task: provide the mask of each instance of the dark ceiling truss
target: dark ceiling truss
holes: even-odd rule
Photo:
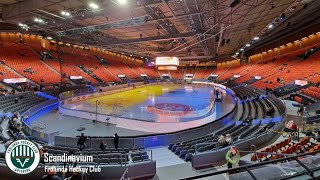
[[[123,28],[128,27],[137,26],[142,24],[146,22],[148,17],[146,16],[141,16],[143,17],[132,18],[134,19],[125,20],[109,23],[96,25],[83,27],[79,28],[70,29],[63,31],[58,31],[57,34],[59,36],[64,36],[76,34],[90,33],[95,31],[109,29]]]
[[[249,48],[247,49],[249,50],[257,48],[261,48],[263,46],[267,43],[271,43],[275,41],[284,37],[289,36],[309,27],[314,26],[312,25],[320,24],[320,12],[318,7],[320,6],[320,1],[313,1],[307,6],[299,10],[299,13],[294,14],[289,18],[286,19],[284,23],[280,24],[278,27],[267,36],[263,37],[260,41],[254,44]],[[290,26],[288,26],[289,21],[290,22]]]
[[[269,1],[265,1],[265,5],[273,3],[273,6],[278,7],[283,7],[281,8],[273,8],[269,5],[265,11],[261,12],[259,12],[251,13],[252,16],[258,18],[247,18],[248,23],[249,22],[253,22],[251,24],[255,26],[253,27],[249,27],[249,29],[242,29],[244,28],[239,29],[239,34],[244,34],[248,33],[249,38],[250,37],[257,36],[269,36],[269,32],[263,34],[259,33],[264,30],[265,31],[266,30],[266,26],[271,23],[273,22],[274,18],[277,18],[282,14],[283,10],[289,7],[294,3],[297,1],[295,0],[281,2],[277,1],[271,1],[273,0]],[[253,40],[242,37],[241,42],[242,40],[242,47],[245,43],[249,43]],[[269,23],[265,25],[265,17],[269,17],[267,21]],[[292,14],[288,13],[287,16],[288,17]],[[259,43],[260,42],[263,37],[260,37]],[[235,47],[237,47],[237,49],[239,49],[239,45]],[[238,38],[234,35],[233,36],[234,38]],[[280,25],[284,23],[285,22],[281,22]]]
[[[54,21],[54,23],[49,23],[51,24],[55,24],[51,26],[59,27],[59,24],[62,24],[63,21],[63,29],[67,29],[64,33],[61,31],[58,32],[59,35],[66,35],[66,32],[69,32],[70,37],[74,37],[73,33],[72,35],[72,30],[69,31],[68,29],[76,28],[79,27],[72,22],[77,21],[75,20],[91,17],[93,17],[100,14],[95,14],[81,6],[75,11],[78,12],[74,14],[72,18],[71,18],[67,20],[71,23],[65,23],[64,19],[62,18],[61,22],[62,23],[56,22],[60,20],[56,20],[48,19]],[[170,33],[176,33],[177,29],[171,26],[173,25],[169,23],[168,24],[168,20],[175,17],[174,13],[172,17],[159,16],[161,17],[160,18],[152,17],[156,20],[153,21],[160,21],[160,24],[162,24],[164,29]],[[89,32],[93,32],[95,29],[90,26],[88,27],[82,27],[84,28],[83,30],[79,29],[78,28],[75,34],[76,34],[80,32],[83,33]],[[178,16],[181,17],[186,17],[194,14],[198,15],[204,13],[202,12],[196,12],[198,13],[185,14]],[[88,42],[86,43],[92,44],[96,42],[97,41],[95,41],[90,42],[92,43]],[[143,8],[151,8],[151,6],[145,5],[147,6]],[[180,41],[185,42],[185,40],[184,39],[180,39]],[[162,3],[160,2],[152,2],[155,3]],[[110,40],[109,36],[107,40]],[[90,39],[86,39],[87,42]],[[167,21],[167,22],[164,23],[163,21]],[[150,21],[148,22],[152,21],[154,20],[148,20]],[[49,27],[46,28],[50,28],[50,25]],[[62,28],[61,26],[60,31]],[[113,38],[116,40],[118,39]]]
[[[227,0],[128,0],[128,8],[126,12],[120,10],[124,8],[110,0],[101,0],[97,1],[102,8],[94,11],[87,6],[88,1],[76,0],[26,0],[15,4],[4,5],[3,20],[16,23],[21,22],[29,24],[32,30],[40,29],[41,31],[50,35],[56,34],[63,35],[58,37],[58,41],[73,42],[79,44],[101,47],[107,49],[111,49],[117,52],[128,53],[138,56],[151,55],[149,56],[168,55],[182,55],[194,57],[199,56],[203,57],[219,55],[220,56],[231,55],[237,51],[243,45],[248,42],[262,30],[276,17],[280,15],[288,6],[296,0],[241,0],[240,3],[231,8],[230,3],[233,1]],[[48,23],[40,24],[33,22],[33,17],[41,17]],[[72,13],[72,17],[64,17],[60,15],[60,11],[64,9]],[[144,20],[134,24],[134,20],[140,17],[147,17]],[[297,9],[301,8],[302,4],[298,4]],[[303,0],[308,2],[313,0]]]
[[[155,51],[157,50],[151,49],[145,48],[145,49],[140,46],[135,46],[131,48],[130,48],[126,46],[117,45],[115,46],[111,46],[103,49],[108,50],[110,50],[114,52],[117,52],[122,54],[131,55],[135,56],[139,58],[140,54],[145,54],[144,58],[145,57],[159,56],[159,52]]]
[[[157,28],[160,36],[160,27],[166,31],[167,33],[172,34],[178,34],[179,32],[177,28],[174,25],[169,19],[166,19],[162,20],[157,20],[157,22],[159,26]],[[145,7],[144,9],[146,13],[154,19],[164,18],[166,17],[162,11],[159,7],[155,6],[156,7]],[[180,43],[184,43],[186,41],[182,38],[178,40]],[[166,2],[165,4],[167,4]]]
[[[239,11],[234,11],[237,12],[239,13],[240,16],[240,13],[242,15],[246,15],[248,13],[248,11],[252,9],[252,7],[249,7],[249,8]],[[231,19],[232,21],[232,18],[229,19],[226,19],[226,22],[229,22],[230,20]],[[237,16],[238,14],[233,14],[233,16]],[[238,42],[237,46],[241,45],[241,43],[239,44]],[[243,14],[241,13],[243,12],[247,13],[245,14]],[[221,21],[224,19],[220,20],[222,19],[219,20]],[[203,37],[202,35],[201,37]]]
[[[235,52],[236,51],[247,42],[250,42],[253,37],[256,36],[259,31],[267,26],[273,19],[274,18],[280,15],[282,10],[288,7],[292,2],[292,0],[290,1],[281,1],[283,2],[278,1],[276,1],[280,3],[275,3],[275,6],[280,8],[271,8],[270,3],[270,2],[274,2],[272,0],[268,1],[259,1],[259,4],[256,5],[257,8],[252,10],[247,17],[239,21],[237,28],[231,28],[227,33],[229,37],[232,41],[238,41],[234,43],[230,43],[222,49],[219,52],[224,54],[225,51],[231,51]],[[237,15],[246,13],[247,15],[247,9],[251,7],[256,7],[251,5],[245,7],[247,8],[240,11],[237,11],[237,14],[233,14],[233,16],[237,16]],[[260,11],[258,10],[260,6],[265,7],[265,8]],[[238,33],[234,33],[235,29]]]
[[[207,41],[215,37],[228,28],[233,24],[248,14],[254,7],[250,7],[244,10],[241,10],[245,13],[235,19],[229,18],[232,16],[233,12],[238,12],[237,9],[243,6],[239,6],[230,10],[232,11],[223,17],[219,19],[219,21],[228,20],[228,21],[229,23],[226,27],[222,27],[218,33],[216,33],[207,37],[200,41],[187,46],[175,51],[179,52],[186,49],[194,46],[199,44],[200,43]],[[218,23],[216,23],[221,25],[219,26],[225,26],[219,23]],[[203,36],[207,33],[207,32],[203,34],[200,35]],[[263,3],[262,1],[260,4]],[[213,27],[212,25],[211,29]],[[230,21],[231,19],[231,22],[229,22]],[[170,51],[172,51],[171,49]]]
[[[197,0],[190,0],[188,1],[183,1],[186,3],[189,13],[193,14],[195,14],[195,15],[191,15],[193,29],[196,31],[204,31],[204,28],[201,17],[199,14],[196,14],[195,13],[199,12],[199,9]],[[204,39],[204,36],[200,36],[199,38],[198,36],[198,41],[201,41],[203,42],[201,43],[200,44],[203,49],[204,53],[204,55],[208,55],[209,54],[207,42],[205,41],[202,41]]]
[[[167,7],[170,11],[174,18],[175,17],[176,18],[174,11],[172,10],[167,1],[168,0],[162,0],[162,1]]]
[[[195,31],[195,32],[177,33],[173,34],[169,34],[156,36],[141,38],[132,39],[128,39],[120,40],[112,42],[108,42],[107,44],[97,44],[100,46],[105,47],[113,45],[126,44],[139,43],[143,42],[156,41],[160,41],[176,39],[180,39],[189,37],[193,36],[197,34],[201,34],[203,32],[199,32]]]
[[[156,21],[160,23],[164,29],[165,29],[172,34],[177,32],[177,29],[169,22],[168,21],[169,19],[178,18],[185,18],[189,16],[196,15],[200,15],[204,13],[205,12],[200,12],[184,14],[176,16],[165,17],[164,15],[159,15],[152,13],[153,11],[151,13],[151,17],[155,18],[153,19],[148,20],[148,23]],[[61,35],[66,35],[65,33],[67,32],[69,32],[69,36],[73,37],[75,36],[71,33],[74,32],[75,34],[82,33],[86,33],[95,31],[97,29],[92,28],[92,26],[87,26],[89,27],[81,27],[84,29],[79,28],[75,29],[78,31],[75,31],[68,29],[70,27],[64,27],[68,30],[57,32]],[[112,38],[116,41],[120,41],[118,39],[114,38]],[[183,39],[182,37],[182,42],[186,42]],[[152,7],[148,6],[150,7],[145,7],[150,9]],[[119,26],[117,27],[111,27],[113,28],[119,28]],[[95,43],[95,41],[94,41],[91,43],[89,44]],[[73,17],[74,20],[77,17]],[[110,38],[108,40],[110,43]],[[177,20],[175,19],[174,19],[175,21]],[[74,27],[73,25],[72,28]],[[112,26],[108,26],[110,27]],[[66,32],[64,33],[62,32]],[[179,37],[178,35],[177,37]],[[112,44],[111,42],[110,44]],[[181,39],[180,40],[181,42]]]

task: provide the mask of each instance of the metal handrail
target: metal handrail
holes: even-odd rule
[[[320,169],[320,167],[315,168],[311,169],[309,168],[298,159],[300,157],[311,155],[315,154],[320,153],[320,150],[317,150],[317,151],[299,154],[286,157],[274,160],[267,161],[256,163],[238,167],[214,172],[196,176],[183,178],[179,180],[185,180],[198,179],[213,176],[226,173],[239,171],[242,170],[246,170],[250,175],[254,179],[258,179],[254,175],[247,171],[248,169],[256,167],[261,166],[268,164],[271,164],[285,161],[289,160],[293,160],[297,162],[308,172],[311,177],[313,177],[313,171],[318,170]]]
[[[128,180],[129,179],[128,176],[128,168],[127,168],[121,177],[120,180]]]
[[[292,154],[279,153],[269,152],[259,152],[255,151],[257,152],[251,151],[245,151],[239,150],[239,152],[246,153],[251,153],[262,154],[271,155],[286,156],[295,156]]]

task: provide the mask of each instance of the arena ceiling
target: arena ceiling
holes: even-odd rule
[[[267,28],[270,23],[281,23],[280,17],[288,18],[304,7],[305,3],[309,3],[313,0],[196,0],[128,0],[123,4],[124,0],[97,0],[93,1],[85,0],[0,0],[0,7],[3,21],[17,24],[22,22],[30,27],[29,31],[40,31],[51,36],[57,40],[101,47],[113,51],[145,57],[153,57],[166,55],[183,57],[187,59],[206,59],[218,57],[229,57],[258,35],[263,36],[273,29]],[[70,13],[70,16],[62,15],[62,11]],[[35,18],[43,20],[35,23]],[[92,3],[98,6],[93,8]]]

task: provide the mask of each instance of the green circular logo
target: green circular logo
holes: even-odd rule
[[[32,142],[28,140],[17,140],[10,144],[6,151],[5,159],[8,167],[14,172],[18,174],[27,174],[31,172],[36,169],[39,163],[40,159],[40,154],[39,150],[36,145]]]

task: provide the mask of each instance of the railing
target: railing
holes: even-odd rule
[[[56,99],[52,99],[54,100],[48,100],[38,104],[32,107],[26,111],[27,112],[22,113],[22,116],[29,118],[31,117],[40,111],[47,108],[47,107],[51,106],[55,104],[57,105],[58,104],[58,100]]]
[[[127,168],[120,179],[121,180],[128,180],[129,179],[128,176],[128,168]]]
[[[28,135],[33,138],[39,141],[43,141],[49,143],[53,141],[53,137],[51,137],[48,133],[36,130],[28,125],[28,122],[42,111],[46,111],[45,110],[58,107],[58,100],[56,99],[52,100],[49,100],[38,104],[32,107],[28,110],[22,114],[23,119],[22,124],[23,131]],[[52,133],[55,134],[57,133]]]
[[[228,173],[229,177],[233,179],[252,179],[257,180],[261,178],[259,177],[264,177],[264,179],[287,179],[292,177],[296,177],[302,175],[307,174],[312,177],[314,177],[313,172],[320,170],[319,162],[320,156],[311,156],[315,154],[320,153],[320,149],[316,151],[297,155],[292,155],[279,159],[262,162],[238,167],[214,172],[197,176],[183,178],[179,180],[186,180],[207,178],[214,179],[215,176],[218,176],[223,174]],[[280,162],[286,162],[287,169],[293,168],[293,172],[289,170],[281,172],[284,174],[276,174],[278,172],[274,172],[275,174],[271,174],[274,173],[266,168],[270,167],[265,165],[275,164]],[[262,176],[257,176],[259,171],[256,169],[263,168],[263,172],[264,171],[268,173],[268,177],[266,177],[266,174],[259,174]],[[229,174],[233,172],[235,174]],[[278,177],[272,177],[274,176],[280,176]],[[253,153],[252,151],[249,152]]]

